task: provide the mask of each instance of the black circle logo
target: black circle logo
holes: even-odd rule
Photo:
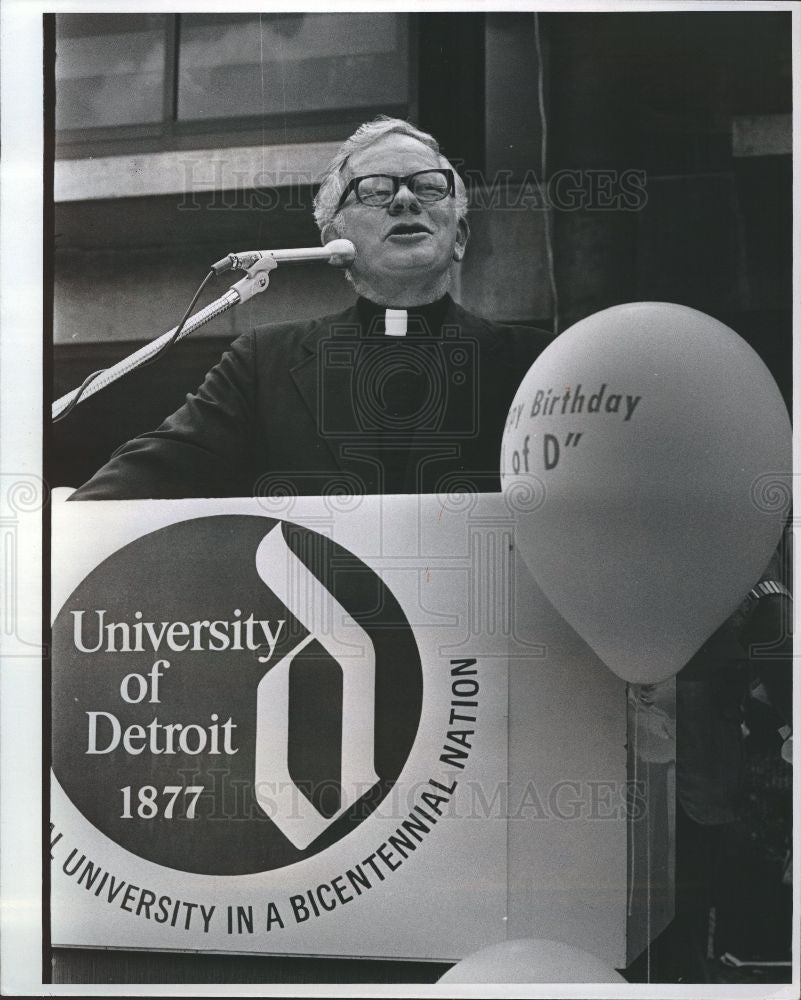
[[[188,872],[218,875],[246,874],[280,868],[316,854],[342,838],[376,809],[397,779],[415,742],[422,706],[422,669],[414,635],[396,599],[374,571],[331,539],[303,527],[268,517],[223,514],[180,522],[138,538],[98,565],[70,595],[53,626],[53,771],[72,802],[91,823],[125,849],[155,863]]]

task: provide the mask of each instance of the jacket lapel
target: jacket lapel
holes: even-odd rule
[[[448,393],[454,391],[452,378],[459,366],[454,363],[454,351],[460,346],[468,352],[469,375],[475,381],[468,397],[461,393],[442,402],[446,407],[473,407],[474,434],[432,433],[431,425],[412,429],[405,441],[408,454],[404,478],[406,490],[432,490],[438,466],[471,468],[476,462],[483,463],[481,426],[488,416],[485,410],[492,404],[499,375],[510,367],[490,324],[451,302],[443,320],[443,327],[454,335],[439,339],[439,331],[433,331],[431,351],[441,351]],[[290,371],[298,391],[314,422],[318,435],[337,469],[372,479],[365,464],[366,458],[359,459],[361,433],[355,411],[353,393],[354,363],[362,334],[359,314],[355,304],[342,312],[322,319],[313,326],[301,344],[303,357]],[[428,463],[433,463],[428,476],[425,467]],[[370,487],[374,491],[380,487],[377,482]]]
[[[343,312],[321,319],[310,331],[301,344],[303,359],[289,371],[301,397],[311,415],[320,438],[326,447],[337,468],[346,471],[350,465],[342,456],[342,431],[352,425],[352,406],[349,393],[342,391],[342,378],[338,379],[336,369],[331,367],[331,360],[336,361],[335,351],[340,345],[344,353],[348,351],[359,334],[359,318],[355,304]]]
[[[434,342],[431,349],[439,352],[444,372],[447,398],[443,399],[444,415],[442,433],[432,433],[431,428],[415,427],[411,436],[405,475],[406,488],[418,492],[431,492],[439,485],[442,489],[465,488],[469,485],[459,469],[482,471],[484,443],[481,436],[482,410],[486,408],[488,383],[494,382],[492,374],[497,367],[500,344],[487,321],[469,313],[452,300],[442,322],[442,337],[439,331],[432,331]],[[466,352],[467,364],[460,364],[461,352]],[[459,378],[468,378],[468,389],[459,382]],[[462,427],[462,420],[473,422]]]

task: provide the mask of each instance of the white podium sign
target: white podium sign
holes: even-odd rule
[[[672,685],[642,705],[555,613],[514,555],[514,515],[501,495],[311,498],[56,504],[53,522],[53,739],[51,920],[55,946],[454,960],[488,944],[528,934],[577,944],[621,968],[671,916]]]

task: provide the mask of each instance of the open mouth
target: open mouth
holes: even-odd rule
[[[430,234],[430,230],[420,223],[398,223],[389,230],[388,237],[395,236],[401,236],[426,235]]]

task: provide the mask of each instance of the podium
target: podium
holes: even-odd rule
[[[551,938],[589,950],[618,969],[632,961],[672,918],[675,778],[674,682],[642,690],[617,679],[550,606],[514,549],[515,502],[498,495],[445,495],[59,503],[53,509],[53,733],[51,921],[54,947],[454,961],[486,945],[517,937]]]

